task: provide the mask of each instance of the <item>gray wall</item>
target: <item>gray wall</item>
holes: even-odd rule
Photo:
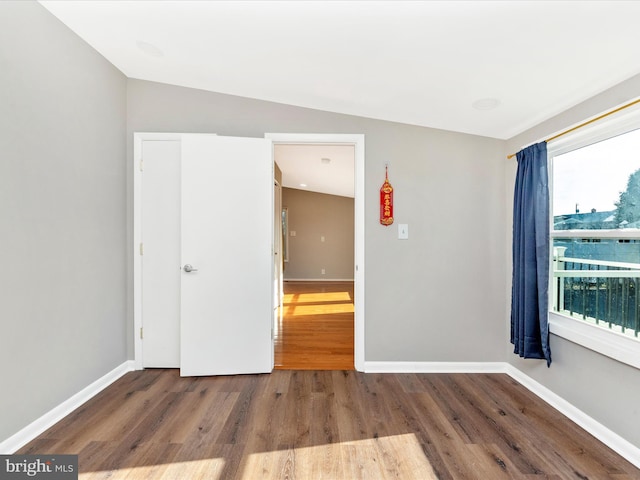
[[[503,308],[506,302],[505,220],[504,141],[308,109],[138,80],[128,81],[128,165],[132,165],[133,132],[210,132],[222,135],[263,137],[265,133],[335,133],[364,134],[366,154],[365,177],[365,360],[373,361],[504,361],[507,335]],[[384,179],[384,165],[390,163],[389,176],[394,189],[394,211],[396,222],[409,224],[410,240],[397,240],[397,229],[379,225],[379,189]],[[128,177],[128,212],[131,208],[132,180]],[[132,280],[131,257],[129,263],[129,292]],[[132,238],[132,219],[130,215],[128,240]],[[129,305],[129,325],[132,325],[132,301]]]
[[[125,204],[125,162],[126,78],[36,2],[0,2],[0,263],[3,267],[0,272],[0,363],[2,384],[0,398],[0,441],[7,438],[126,360],[126,336],[130,336],[126,321]]]
[[[636,446],[640,448],[640,410],[634,400],[640,397],[640,370],[623,364],[552,334],[550,340],[553,362],[549,369],[544,362],[523,360],[508,351],[508,359],[511,364]],[[554,134],[637,97],[640,91],[640,75],[638,75],[508,141],[507,145],[508,153],[514,153],[522,147],[549,137]],[[507,195],[505,203],[512,206],[514,178],[517,165],[516,160],[503,158]],[[512,208],[507,208],[506,226],[507,243],[511,243]],[[506,260],[511,266],[511,259],[509,255]],[[508,289],[510,284],[510,276],[507,280]]]
[[[133,355],[132,248],[132,156],[134,131],[215,132],[219,134],[262,137],[265,132],[334,133],[362,133],[366,135],[365,222],[366,250],[366,361],[508,361],[607,426],[640,447],[639,409],[611,408],[612,401],[640,397],[640,372],[553,335],[554,362],[550,370],[541,362],[522,361],[512,354],[508,341],[511,209],[515,162],[506,160],[506,154],[637,95],[640,90],[640,77],[636,77],[507,142],[461,134],[342,115],[124,78],[120,73],[35,2],[0,2],[0,227],[2,271],[0,278],[0,306],[2,382],[0,440],[9,436]],[[378,192],[388,162],[393,186],[396,222],[410,224],[410,240],[397,241],[397,231],[378,224]]]
[[[288,223],[289,231],[296,231],[296,237],[288,236],[288,252],[289,261],[285,263],[284,279],[307,280],[315,279],[326,280],[354,280],[354,241],[355,237],[354,210],[354,198],[330,195],[289,188],[282,188],[282,205],[288,209]],[[326,238],[324,242],[320,241],[322,237]],[[323,268],[326,274],[320,273]]]

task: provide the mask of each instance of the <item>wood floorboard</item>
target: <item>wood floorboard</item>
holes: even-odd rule
[[[497,390],[505,394],[505,402],[501,405],[510,413],[508,414],[501,408],[501,420],[511,427],[514,420],[520,423],[520,431],[524,432],[529,422],[534,421],[541,426],[551,446],[563,444],[563,448],[568,448],[569,453],[563,456],[562,461],[568,462],[567,468],[571,468],[570,458],[580,458],[588,462],[597,460],[598,464],[590,463],[587,467],[592,474],[611,475],[622,473],[618,470],[619,456],[611,449],[602,445],[595,437],[585,433],[579,426],[572,422],[566,423],[565,418],[560,412],[553,410],[549,413],[536,399],[535,395],[513,380],[507,394],[507,392],[502,383],[498,383],[491,375],[479,375],[473,377],[477,385],[486,392]],[[557,456],[551,459],[556,461]],[[598,451],[598,455],[593,454]]]
[[[354,282],[284,282],[284,301],[278,312],[278,319],[276,323],[274,346],[275,369],[316,370],[354,370]]]
[[[287,282],[274,343],[276,370],[268,375],[251,375],[181,378],[176,370],[150,369],[127,374],[16,453],[79,454],[80,480],[283,479],[419,479],[423,480],[576,479],[640,479],[640,471],[505,374],[363,374],[353,370],[353,282]]]
[[[470,480],[530,479],[617,480],[640,479],[640,471],[505,374],[366,374],[354,371],[277,370],[267,375],[180,378],[177,370],[144,370],[126,375],[15,453],[79,454],[80,480],[282,479],[301,480],[407,479]]]

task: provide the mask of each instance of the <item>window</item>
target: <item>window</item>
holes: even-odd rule
[[[640,112],[636,109],[604,120],[595,127],[578,131],[548,145],[550,167],[551,221],[551,269],[549,308],[551,332],[629,364],[640,367]]]

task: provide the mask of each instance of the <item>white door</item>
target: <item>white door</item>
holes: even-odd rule
[[[141,302],[142,306],[144,347],[142,353],[142,366],[148,368],[177,368],[180,364],[180,239],[180,161],[181,149],[179,140],[156,140],[142,142],[142,157],[144,161],[144,174],[141,174],[141,234],[140,259],[143,272],[143,280],[141,284]]]
[[[273,166],[271,141],[267,139],[241,138],[195,135],[182,135],[181,199],[181,255],[183,268],[181,276],[180,367],[182,376],[271,372],[273,365],[271,325],[273,312],[272,300],[273,270]]]

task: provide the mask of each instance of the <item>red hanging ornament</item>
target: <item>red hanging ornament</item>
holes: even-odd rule
[[[385,226],[390,226],[393,222],[393,188],[388,180],[388,167],[385,165],[385,180],[380,190],[380,223]]]

